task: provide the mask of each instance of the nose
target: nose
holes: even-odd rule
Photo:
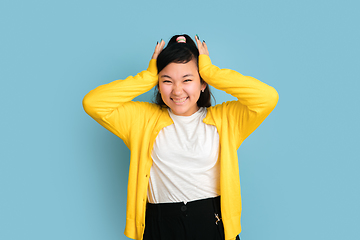
[[[175,95],[180,95],[182,93],[183,89],[181,84],[175,84],[173,85],[172,94]]]

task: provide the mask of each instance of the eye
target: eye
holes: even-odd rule
[[[169,80],[162,80],[163,83],[171,83],[171,81]]]
[[[187,80],[184,80],[184,82],[191,82],[193,80],[189,79],[185,79]]]

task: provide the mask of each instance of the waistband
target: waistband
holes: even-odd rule
[[[193,212],[195,211],[200,213],[204,211],[209,211],[210,209],[215,211],[220,214],[220,196],[216,197],[203,199],[187,202],[186,205],[184,202],[168,203],[159,203],[155,204],[151,203],[147,203],[147,213],[153,215],[161,214],[162,215],[170,215],[179,214],[190,211]]]

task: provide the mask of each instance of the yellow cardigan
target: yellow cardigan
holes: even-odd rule
[[[125,233],[128,238],[142,240],[145,227],[145,214],[147,198],[147,192],[150,170],[152,163],[151,153],[157,135],[161,129],[173,123],[166,108],[162,108],[155,104],[144,102],[132,102],[133,98],[152,89],[158,82],[156,60],[151,60],[148,69],[139,73],[135,77],[130,76],[124,80],[118,80],[98,87],[87,94],[83,101],[84,110],[100,124],[123,140],[131,152],[127,196],[127,211]],[[202,78],[212,86],[236,97],[238,101],[231,101],[209,107],[204,123],[216,126],[220,141],[220,149],[219,158],[221,169],[220,175],[221,209],[225,233],[225,239],[234,239],[241,231],[241,202],[240,183],[237,150],[246,137],[254,131],[276,106],[278,99],[278,95],[275,89],[251,77],[244,76],[235,71],[227,69],[220,69],[212,64],[210,58],[206,55],[199,55],[199,71]]]

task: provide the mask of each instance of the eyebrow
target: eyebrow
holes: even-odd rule
[[[168,75],[162,75],[159,77],[164,78],[168,78],[173,79]],[[182,77],[183,78],[189,77],[194,75],[191,74],[187,74]]]

